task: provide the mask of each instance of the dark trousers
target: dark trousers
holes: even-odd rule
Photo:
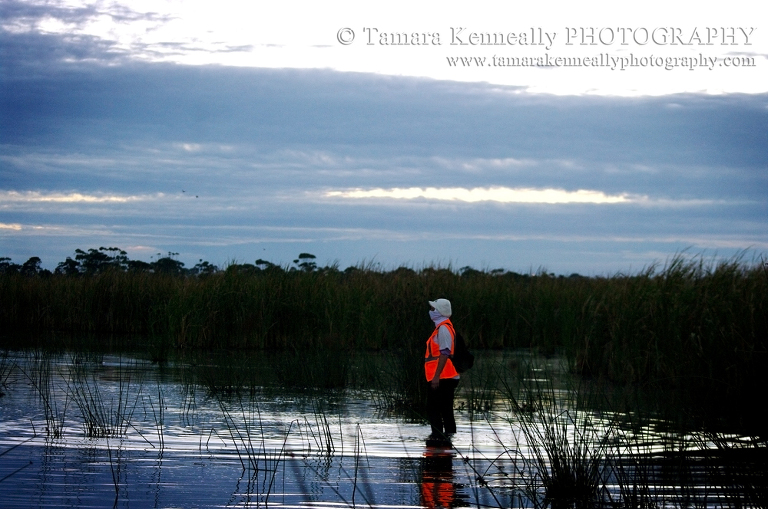
[[[451,434],[456,433],[456,425],[454,415],[454,399],[455,391],[459,383],[459,379],[441,379],[437,389],[432,389],[428,381],[427,396],[427,414],[432,430],[432,434],[436,435]]]

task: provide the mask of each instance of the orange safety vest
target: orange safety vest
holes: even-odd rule
[[[455,344],[455,330],[450,320],[445,320],[437,326],[427,341],[425,356],[425,374],[427,381],[432,381],[437,368],[440,351],[437,341],[438,330],[440,326],[446,326],[450,333],[452,338],[451,347],[451,355],[453,355]],[[440,379],[453,378],[459,375],[449,357],[440,374]]]

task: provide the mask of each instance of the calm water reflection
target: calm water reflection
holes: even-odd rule
[[[114,507],[335,506],[437,507],[485,506],[504,507],[535,505],[523,488],[540,489],[543,479],[535,473],[537,447],[531,447],[513,412],[498,401],[491,412],[471,414],[461,410],[457,415],[458,430],[451,449],[425,448],[428,426],[380,413],[367,393],[325,391],[312,394],[275,390],[215,391],[191,378],[185,365],[161,366],[129,357],[104,355],[47,355],[39,354],[13,354],[3,361],[4,396],[0,398],[0,498],[3,507]],[[603,415],[587,414],[598,447],[607,434],[601,434]],[[643,446],[648,453],[665,447],[653,432],[645,428]],[[679,495],[684,489],[671,483],[659,502]],[[619,496],[619,479],[614,479],[613,487]],[[698,437],[689,444],[702,445]],[[570,428],[568,433],[578,433],[578,427]],[[473,406],[467,398],[463,407]],[[727,505],[718,497],[716,504]]]

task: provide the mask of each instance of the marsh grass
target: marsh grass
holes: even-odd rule
[[[725,439],[723,435],[716,433],[708,433],[703,435],[703,441],[702,446],[710,450],[705,467],[709,477],[713,479],[719,484],[729,488],[725,493],[726,498],[735,506],[768,508],[768,455],[765,442],[749,437],[734,441]]]
[[[457,393],[457,411],[468,413],[470,421],[484,421],[490,413],[498,409],[499,405],[506,406],[505,394],[510,387],[516,383],[517,377],[516,373],[520,365],[525,362],[530,356],[528,352],[513,351],[511,352],[475,352],[476,362],[473,368],[462,374]]]
[[[541,374],[529,370],[521,399],[511,387],[507,388],[507,397],[515,416],[514,423],[520,427],[529,454],[522,458],[516,455],[519,478],[523,480],[520,491],[535,507],[570,508],[585,508],[599,506],[608,496],[608,474],[605,467],[605,461],[611,452],[610,443],[613,433],[613,423],[594,423],[590,417],[578,411],[578,404],[561,394],[556,394],[550,378],[541,379]]]
[[[337,495],[341,503],[349,507],[357,507],[362,497],[362,504],[371,507],[375,505],[375,493],[367,477],[370,464],[361,427],[357,424],[353,450],[349,456],[345,455],[343,445],[346,438],[342,435],[340,415],[338,432],[334,432],[331,418],[320,401],[313,402],[311,414],[285,424],[282,443],[279,448],[269,448],[266,444],[266,431],[259,406],[250,399],[237,398],[231,399],[217,399],[218,404],[224,418],[224,424],[243,468],[243,477],[247,477],[246,496],[249,504],[268,506],[280,472],[284,475],[288,462],[292,465],[297,483],[302,488],[299,492],[307,495],[315,490],[306,484],[307,472],[312,473],[320,484]],[[331,467],[338,469],[347,482],[332,482]],[[352,487],[350,499],[343,494],[345,484]],[[345,466],[345,460],[354,462],[352,466]],[[302,444],[300,450],[295,448],[298,443]],[[300,441],[290,439],[298,435]],[[288,448],[289,440],[292,448]]]
[[[597,360],[590,349],[612,333],[631,332],[630,337],[650,331],[661,337],[690,332],[690,319],[707,318],[716,325],[725,318],[747,317],[764,308],[765,302],[758,290],[765,288],[765,269],[736,260],[715,265],[700,259],[679,256],[660,269],[654,266],[634,276],[618,274],[612,277],[557,277],[544,273],[527,275],[472,271],[459,274],[447,269],[427,268],[419,271],[403,268],[388,272],[365,268],[342,272],[335,270],[309,272],[273,270],[254,272],[231,270],[201,277],[110,271],[94,276],[33,278],[9,274],[0,274],[0,295],[7,304],[0,311],[8,333],[58,331],[62,332],[136,335],[153,339],[160,358],[168,348],[287,348],[300,339],[300,347],[350,349],[395,349],[423,339],[430,333],[430,323],[425,318],[425,302],[439,294],[453,299],[457,313],[453,319],[475,349],[535,347],[546,353],[588,338],[579,361],[584,369],[593,369]],[[766,324],[734,321],[735,332]],[[622,376],[637,376],[634,370],[622,370]],[[755,305],[739,311],[739,305],[750,302]],[[655,307],[668,309],[662,313],[651,313]],[[679,338],[689,341],[690,333]]]
[[[121,363],[110,370],[109,377],[115,379],[117,383],[113,390],[107,390],[96,378],[96,372],[88,365],[88,361],[75,355],[71,361],[70,379],[66,383],[69,396],[80,412],[83,422],[85,435],[90,438],[111,438],[124,436],[130,426],[133,415],[141,398],[141,384],[139,380],[137,389],[132,388],[133,381],[131,376],[136,372]]]
[[[578,382],[574,385],[555,385],[550,373],[529,366],[520,371],[517,385],[510,384],[511,376],[502,379],[506,389],[504,396],[511,409],[510,426],[519,431],[516,443],[504,444],[504,452],[478,477],[483,481],[488,472],[497,467],[505,489],[518,493],[520,506],[539,508],[567,508],[618,507],[624,508],[697,507],[765,507],[768,466],[765,440],[747,436],[740,436],[707,429],[693,430],[679,427],[681,423],[659,420],[657,414],[605,410],[618,402],[615,395],[602,392],[598,386]]]
[[[333,348],[312,348],[306,349],[297,347],[270,356],[272,369],[277,383],[282,387],[296,388],[329,389],[338,389],[348,387],[350,383],[350,370],[355,358],[354,352],[340,350]]]
[[[677,257],[661,271],[653,268],[638,276],[617,279],[590,321],[593,328],[585,337],[586,343],[576,344],[576,356],[583,373],[607,377],[618,383],[644,385],[647,390],[665,395],[670,401],[667,407],[683,409],[685,415],[674,416],[690,419],[692,424],[716,426],[718,416],[729,415],[731,423],[741,418],[740,424],[745,431],[753,431],[766,424],[749,419],[751,412],[744,412],[768,387],[765,377],[760,375],[765,362],[768,336],[766,302],[768,288],[765,270],[758,266],[747,268],[736,260],[715,265],[701,259],[687,260]]]
[[[5,273],[0,276],[0,319],[7,332],[3,342],[30,343],[25,337],[47,338],[45,333],[69,334],[71,348],[83,337],[108,334],[128,347],[147,349],[156,361],[166,360],[172,351],[250,350],[284,352],[276,358],[275,371],[285,384],[340,387],[351,380],[345,361],[352,353],[387,352],[393,357],[387,372],[367,376],[383,390],[383,407],[409,407],[423,400],[423,385],[417,382],[419,356],[432,326],[426,316],[426,301],[439,295],[453,300],[455,313],[452,319],[474,350],[528,348],[544,354],[563,352],[571,359],[571,368],[586,376],[643,387],[650,392],[667,394],[670,408],[684,409],[679,415],[694,424],[726,418],[727,424],[766,434],[765,423],[739,411],[768,392],[768,378],[761,375],[768,358],[768,273],[760,260],[745,261],[743,256],[723,261],[682,253],[661,266],[656,264],[634,275],[617,274],[610,277],[557,277],[548,273],[523,274],[429,267],[419,270],[404,268],[386,272],[369,265],[341,272],[333,266],[313,271],[264,270],[247,272],[236,266],[216,274],[193,276],[110,271],[91,276],[29,277]]]
[[[219,399],[230,399],[242,397],[243,392],[253,392],[259,384],[254,377],[258,367],[252,371],[248,370],[249,364],[247,359],[228,356],[227,360],[222,364],[227,369],[222,369],[214,362],[204,362],[192,366],[193,373],[185,385],[192,396],[196,387],[202,387],[207,396]]]
[[[162,387],[158,380],[157,387],[157,403],[154,402],[151,397],[147,398],[149,403],[155,425],[158,442],[158,446],[162,454],[165,446],[164,433],[165,418],[166,404]]]
[[[380,352],[375,355],[360,355],[357,363],[358,375],[355,381],[359,387],[367,391],[379,410],[386,413],[395,413],[414,418],[420,418],[425,415],[426,383],[424,376],[423,357],[423,352],[412,348],[401,348],[395,350]]]
[[[8,350],[4,350],[0,356],[0,397],[5,396],[4,390],[8,390],[8,380],[15,364],[8,359],[9,355]]]
[[[244,471],[251,470],[256,474],[262,471],[275,473],[276,470],[268,468],[268,455],[263,442],[264,434],[258,405],[251,402],[245,404],[239,398],[239,413],[234,415],[224,400],[219,398],[218,402],[224,417],[224,421]],[[258,438],[254,444],[253,437]],[[258,441],[260,435],[262,440]],[[262,460],[264,463],[262,469]]]
[[[55,375],[53,371],[53,359],[50,353],[39,350],[32,353],[29,371],[19,368],[22,374],[27,378],[34,388],[43,408],[46,425],[45,429],[47,437],[57,439],[62,437],[66,417],[66,413],[70,399],[66,395],[63,404],[60,408],[57,388],[54,383]]]
[[[270,449],[266,446],[264,425],[258,405],[251,400],[244,402],[241,398],[235,403],[219,399],[218,403],[224,417],[224,421],[242,467],[243,477],[247,477],[246,495],[247,505],[254,503],[258,506],[268,506],[276,484],[281,465],[285,468],[286,458],[294,455],[294,451],[287,451],[287,445],[291,433],[297,433],[308,439],[303,441],[307,447],[302,453],[306,459],[312,453],[311,441],[315,443],[320,456],[326,457],[329,461],[335,450],[329,424],[324,414],[314,413],[318,428],[313,428],[309,421],[305,418],[305,426],[297,419],[290,422],[285,431],[281,447]]]
[[[316,401],[313,405],[313,412],[315,423],[314,430],[305,416],[306,426],[310,433],[319,451],[328,455],[332,455],[335,451],[334,439],[330,424],[325,413]],[[314,432],[316,428],[317,433]]]

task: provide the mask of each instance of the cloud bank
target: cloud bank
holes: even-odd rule
[[[631,94],[590,93],[587,86],[603,79],[594,73],[568,93],[532,93],[534,81],[495,83],[484,72],[468,76],[390,74],[365,70],[303,68],[266,62],[275,54],[314,48],[303,56],[345,51],[334,42],[339,20],[328,21],[334,27],[325,47],[312,36],[292,44],[273,32],[258,40],[222,39],[219,46],[188,40],[190,19],[175,17],[164,6],[11,1],[0,4],[0,225],[0,254],[19,262],[38,255],[49,268],[79,249],[109,245],[125,248],[135,258],[173,250],[192,265],[202,258],[217,264],[263,258],[279,264],[307,251],[317,255],[319,263],[339,262],[343,266],[374,259],[387,266],[439,263],[526,271],[543,266],[560,273],[604,273],[642,267],[683,250],[733,256],[746,249],[762,253],[768,245],[768,93],[715,93],[709,77],[701,90],[659,95],[650,87]],[[364,60],[391,59],[389,49],[350,48]],[[675,84],[680,74],[655,74],[651,70],[624,75]],[[578,82],[584,75],[538,70],[550,82]],[[259,68],[227,64],[227,58],[245,54],[260,60]],[[728,76],[753,84],[744,70]],[[180,23],[178,36],[162,38]],[[689,70],[692,82],[707,75]]]

